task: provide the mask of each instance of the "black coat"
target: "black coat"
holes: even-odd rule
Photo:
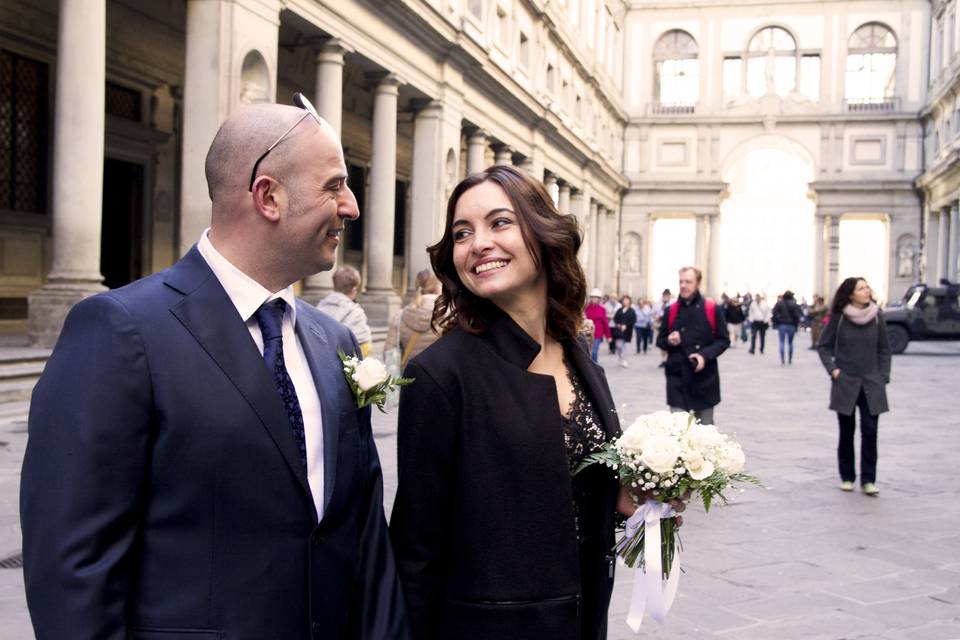
[[[773,325],[792,325],[795,327],[799,326],[803,313],[799,306],[793,298],[784,298],[777,302],[772,311],[771,318]]]
[[[885,388],[890,379],[891,363],[891,353],[888,341],[885,321],[881,311],[875,320],[865,325],[859,325],[844,317],[842,313],[831,314],[830,320],[820,337],[817,351],[828,374],[839,367],[841,373],[837,379],[831,381],[830,409],[844,415],[853,415],[861,388],[865,393],[871,415],[878,415],[889,410]]]
[[[600,640],[605,637],[607,609],[613,582],[610,550],[614,542],[617,481],[606,469],[594,467],[584,472],[592,499],[580,516],[580,529],[586,540],[578,548],[571,481],[554,378],[526,371],[539,351],[539,345],[506,315],[499,315],[480,336],[455,328],[410,362],[404,374],[417,380],[401,392],[398,429],[398,489],[391,521],[391,532],[416,640],[532,640]],[[569,362],[576,370],[609,438],[619,434],[619,420],[602,368],[592,363],[586,348],[577,342],[564,345]]]
[[[668,406],[689,410],[702,410],[716,405],[721,401],[719,369],[717,359],[730,345],[726,323],[723,311],[718,305],[715,309],[717,331],[713,331],[707,318],[702,296],[698,292],[688,301],[679,300],[673,304],[679,305],[673,327],[669,327],[670,306],[665,309],[657,339],[657,346],[669,353],[664,365]],[[705,358],[705,368],[697,374],[688,357],[696,352]],[[680,331],[682,342],[677,346],[671,346],[666,338],[672,331]]]
[[[637,316],[635,309],[631,306],[629,309],[619,308],[614,315],[613,324],[619,331],[619,338],[629,343],[632,339],[634,326],[636,324]],[[622,330],[616,325],[625,325]]]

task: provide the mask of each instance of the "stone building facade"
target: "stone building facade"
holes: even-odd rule
[[[959,230],[952,146],[942,129],[957,130],[955,95],[956,0],[933,7],[925,0],[790,1],[633,0],[4,0],[0,13],[0,325],[27,322],[33,341],[50,345],[69,306],[83,297],[168,267],[197,240],[210,215],[202,164],[208,146],[223,117],[245,101],[290,102],[292,92],[303,91],[341,134],[352,185],[361,207],[361,219],[347,228],[338,261],[360,267],[365,281],[364,303],[375,322],[384,322],[428,263],[425,247],[438,239],[448,195],[458,180],[493,163],[514,163],[544,181],[561,210],[576,215],[584,232],[582,258],[591,287],[650,296],[658,220],[679,219],[691,223],[690,258],[707,269],[707,290],[716,296],[724,287],[727,213],[744,188],[745,170],[761,151],[780,154],[795,176],[800,208],[810,216],[810,238],[795,242],[798,257],[813,264],[808,291],[828,292],[837,284],[843,220],[863,218],[882,221],[886,232],[887,300],[946,258]],[[331,286],[329,273],[302,282],[302,294],[314,300]],[[944,23],[938,58],[929,43]]]

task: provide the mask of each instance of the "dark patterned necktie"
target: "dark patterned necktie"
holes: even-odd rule
[[[282,337],[282,321],[287,305],[283,299],[277,299],[261,306],[254,315],[262,333],[264,347],[263,352],[264,361],[284,404],[292,430],[295,443],[299,452],[301,461],[306,470],[307,464],[304,424],[303,416],[293,383],[285,366]]]

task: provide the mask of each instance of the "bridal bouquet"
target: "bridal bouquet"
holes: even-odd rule
[[[642,569],[644,580],[635,581],[633,604],[627,621],[636,631],[642,618],[644,602],[650,603],[652,616],[661,622],[673,600],[679,575],[677,570],[680,545],[674,510],[668,503],[672,500],[698,496],[707,512],[716,500],[728,502],[723,492],[734,484],[743,482],[759,484],[759,479],[742,472],[746,458],[741,446],[729,436],[719,432],[715,426],[701,424],[692,413],[657,412],[638,417],[619,438],[606,444],[604,448],[586,457],[576,472],[595,464],[605,465],[616,472],[621,483],[647,499],[627,521],[623,534],[614,548],[623,566]]]
[[[362,360],[355,355],[347,356],[342,350],[338,349],[338,355],[343,365],[344,375],[359,408],[374,404],[383,412],[389,395],[400,387],[412,383],[414,379],[390,375],[382,362],[374,358],[366,358]]]

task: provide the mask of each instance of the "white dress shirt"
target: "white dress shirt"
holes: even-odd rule
[[[282,321],[282,335],[284,362],[295,389],[303,417],[307,458],[307,477],[319,520],[323,518],[323,436],[321,406],[319,396],[305,354],[295,331],[296,319],[296,307],[292,284],[279,292],[271,292],[244,273],[218,252],[208,238],[209,228],[202,233],[198,246],[199,251],[225,290],[247,328],[262,356],[264,348],[262,334],[254,314],[264,303],[280,298],[286,302],[287,308]]]

